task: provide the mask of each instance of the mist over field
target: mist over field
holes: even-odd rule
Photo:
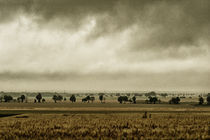
[[[0,90],[85,90],[156,90],[179,91],[183,90],[198,91],[210,91],[210,27],[210,1],[206,0],[185,0],[181,1],[171,0],[134,0],[130,1],[122,0],[50,0],[0,0]]]

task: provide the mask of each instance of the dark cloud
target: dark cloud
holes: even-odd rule
[[[113,87],[116,81],[116,87],[126,87],[126,82],[129,88],[143,86],[148,87],[160,87],[164,85],[168,87],[193,87],[197,85],[201,87],[207,88],[209,82],[209,66],[204,66],[208,61],[210,41],[210,0],[184,0],[180,1],[174,0],[15,0],[0,0],[0,25],[3,24],[2,29],[5,29],[4,33],[7,34],[7,38],[13,37],[15,43],[13,43],[5,39],[4,35],[0,36],[0,44],[5,45],[9,49],[0,48],[6,54],[0,63],[7,64],[0,72],[0,79],[7,81],[14,80],[26,80],[65,81],[78,80],[81,84],[84,78],[87,84],[89,79],[94,84],[98,84],[102,87]],[[162,60],[163,64],[168,65],[171,58],[181,62],[185,59],[199,61],[205,61],[197,69],[205,69],[204,71],[200,70],[194,71],[187,69],[180,69],[180,71],[171,70],[161,73],[166,67],[161,67],[158,72],[155,67],[152,72],[145,72],[146,70],[135,72],[144,67],[143,64],[155,64],[149,61]],[[16,22],[23,15],[27,19],[38,26],[38,28],[24,24],[24,19],[22,19],[23,24],[17,32],[16,37],[10,29],[15,29],[19,27],[10,27],[9,22]],[[96,23],[93,29],[82,37],[76,32],[87,28],[80,27],[90,23],[90,19],[93,19]],[[33,69],[33,64],[37,65],[40,69],[57,71],[56,65],[63,67],[64,72],[46,72],[40,73]],[[84,75],[80,70],[86,71],[85,68],[95,69],[95,73],[88,72]],[[78,72],[68,71],[70,67],[74,67],[74,63]],[[7,62],[17,54],[19,54],[12,63]],[[32,65],[25,72],[21,72],[26,69],[25,63]],[[182,65],[177,62],[171,62],[175,64],[174,69]],[[56,58],[54,63],[46,64],[52,58]],[[72,38],[70,30],[74,30],[76,35]],[[113,36],[116,40],[107,43],[105,39],[111,40]],[[194,68],[197,64],[188,62],[188,64]],[[50,30],[60,30],[59,34]],[[97,43],[99,38],[106,38],[98,43]],[[108,57],[106,61],[101,57]],[[18,69],[14,72],[11,72],[14,68]],[[126,71],[119,72],[120,68]],[[115,72],[109,73],[113,68]],[[131,71],[128,67],[134,67]],[[99,57],[101,47],[102,53]],[[82,63],[80,66],[78,59]],[[9,67],[9,63],[14,66]],[[125,34],[124,38],[120,35]],[[100,42],[102,45],[97,47]],[[43,28],[45,32],[41,32]],[[35,63],[31,63],[33,59]],[[164,60],[168,60],[165,64]],[[149,66],[150,70],[153,67]],[[73,41],[67,39],[71,38]],[[3,72],[8,70],[10,72]],[[26,32],[28,36],[25,36]],[[35,49],[35,51],[30,50]]]
[[[9,72],[0,74],[1,82],[1,86],[7,83],[6,85],[10,89],[10,87],[19,88],[24,86],[24,90],[29,90],[37,87],[38,89],[43,86],[43,89],[60,89],[62,90],[71,88],[79,90],[84,89],[91,90],[89,89],[106,90],[164,90],[168,90],[177,91],[181,90],[208,91],[210,82],[209,78],[210,74],[209,72],[198,72],[194,70],[188,70],[181,73],[179,71],[162,73],[151,73],[147,72],[139,73],[130,73],[126,72],[114,73],[106,74],[108,73],[102,73],[83,75],[75,73],[47,73],[49,72],[41,73],[29,73],[23,72],[17,73]],[[19,86],[9,85],[12,83]]]
[[[57,24],[54,25],[53,28],[76,29],[86,22],[86,18],[89,16],[95,17],[97,22],[95,30],[91,33],[89,38],[95,39],[97,37],[121,31],[131,27],[133,24],[144,28],[150,33],[146,39],[140,42],[138,36],[142,30],[137,30],[132,41],[134,43],[130,48],[137,49],[147,47],[176,47],[182,45],[196,45],[200,39],[207,40],[209,36],[210,18],[210,2],[207,0],[196,1],[198,0],[186,1],[188,0],[181,1],[169,0],[171,1],[163,0],[135,0],[131,1],[95,0],[76,0],[78,1],[70,0],[25,0],[15,1],[11,0],[3,1],[0,2],[0,21],[7,21],[16,16],[21,12],[23,13],[36,15],[40,18],[35,19],[39,24],[41,26],[51,22],[53,20],[58,20]]]

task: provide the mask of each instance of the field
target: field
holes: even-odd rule
[[[0,103],[0,139],[100,139],[98,138],[107,139],[185,139],[210,139],[210,107],[206,106],[199,106],[189,103],[184,103],[176,105],[162,104],[120,104],[116,102],[110,102],[102,104],[98,102],[94,103],[85,103],[77,102],[79,103],[61,102],[55,103],[51,102],[41,103],[30,103]],[[145,112],[147,113],[145,118]]]

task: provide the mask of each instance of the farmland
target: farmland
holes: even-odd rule
[[[0,103],[0,111],[2,115],[12,115],[5,117],[1,117],[0,122],[0,138],[3,139],[67,139],[79,139],[83,138],[88,139],[95,139],[99,138],[110,139],[121,139],[125,138],[130,139],[134,138],[135,139],[141,138],[146,139],[155,139],[159,138],[168,139],[205,139],[210,138],[210,108],[207,106],[197,106],[190,104],[168,105],[170,104],[130,104],[108,103],[103,104],[99,103],[78,103],[62,102],[56,103],[51,102],[47,103]],[[143,117],[147,111],[147,117],[143,119]]]
[[[99,99],[97,99],[93,102],[83,102],[81,101],[86,95],[77,96],[77,102],[70,102],[68,96],[66,102],[65,100],[54,102],[51,97],[44,97],[47,101],[39,103],[33,103],[34,97],[28,97],[26,102],[0,102],[0,139],[100,139],[98,138],[107,139],[161,139],[210,139],[210,109],[205,100],[203,105],[198,105],[198,96],[182,98],[180,104],[169,104],[168,101],[172,97],[163,97],[157,96],[161,101],[161,103],[151,104],[144,103],[147,97],[141,96],[137,97],[137,102],[135,103],[123,102],[121,105],[117,100],[117,96],[106,96],[106,102],[101,103]]]

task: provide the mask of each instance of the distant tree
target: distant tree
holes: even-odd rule
[[[202,105],[204,102],[204,100],[202,96],[199,96],[199,105]]]
[[[116,93],[116,96],[120,96],[120,93]]]
[[[87,96],[81,100],[83,101],[81,102],[88,102],[88,104],[90,100],[92,103],[95,99],[95,97],[91,96],[87,95],[89,96]]]
[[[134,93],[134,96],[143,96],[143,94],[139,93]]]
[[[4,95],[4,100],[5,102],[9,102],[9,101],[13,100],[13,97],[9,95]]]
[[[66,97],[64,97],[64,101],[66,101]]]
[[[18,97],[17,100],[18,103],[22,102],[21,101],[21,97]]]
[[[146,93],[145,96],[147,97],[152,96],[156,96],[156,92],[152,91],[153,92]]]
[[[206,98],[207,101],[207,104],[210,105],[210,96],[207,96],[207,100]]]
[[[122,104],[124,101],[124,103],[128,101],[128,97],[126,96],[119,96],[118,98],[118,102]]]
[[[58,101],[62,101],[63,100],[63,96],[59,95],[58,94],[57,99]]]
[[[42,97],[41,93],[37,93],[39,94],[36,96],[36,98],[40,104]]]
[[[59,95],[53,95],[52,99],[53,99],[55,103],[58,101],[62,101],[63,100],[63,96]]]
[[[101,102],[102,104],[103,99],[103,95],[99,95],[99,99]]]
[[[76,98],[75,95],[71,95],[70,100],[72,103],[75,102],[76,102]]]
[[[82,102],[87,102],[87,100],[88,99],[84,98],[83,97]]]
[[[42,99],[42,103],[44,103],[46,101],[43,97]]]
[[[148,98],[149,98],[148,102],[150,103],[157,104],[155,103],[159,100],[158,99],[157,97],[153,97],[149,96]]]
[[[133,103],[136,104],[136,97],[134,95],[132,98]]]
[[[89,104],[90,99],[91,99],[89,95],[86,97],[86,99],[88,102]]]
[[[0,97],[0,102],[3,102],[3,97]]]
[[[165,97],[169,95],[166,93],[162,93],[159,95],[165,98]]]
[[[179,104],[180,102],[180,98],[178,97],[174,97],[168,102],[171,104]]]
[[[21,102],[22,102],[26,99],[25,95],[21,95],[20,100],[21,98]]]
[[[56,104],[57,101],[57,97],[58,99],[57,95],[53,95],[52,99],[53,99]]]
[[[120,96],[118,97],[118,101],[121,105],[122,104],[123,100],[122,96]]]

